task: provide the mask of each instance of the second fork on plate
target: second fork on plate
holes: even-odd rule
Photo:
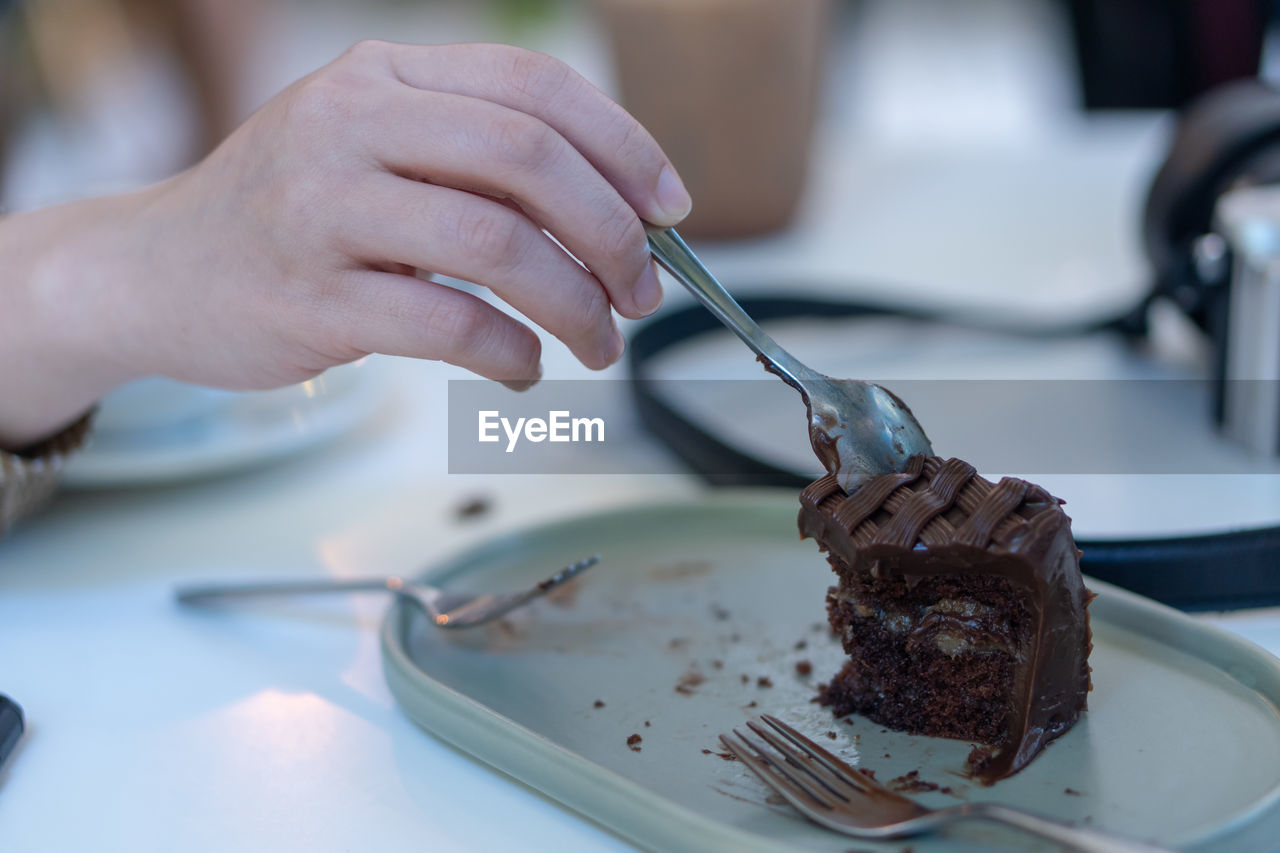
[[[752,736],[736,729],[719,737],[724,746],[767,785],[811,821],[838,832],[862,839],[891,839],[931,833],[953,823],[971,820],[995,821],[1059,843],[1068,849],[1098,853],[1153,853],[1164,848],[1118,838],[1091,829],[1065,824],[1040,815],[992,803],[970,803],[942,809],[929,809],[877,783],[781,720],[766,714],[746,725]]]
[[[493,621],[542,596],[577,576],[599,562],[601,556],[593,555],[570,565],[525,590],[511,593],[473,594],[450,592],[422,581],[408,580],[395,576],[357,579],[341,579],[266,581],[234,584],[203,584],[180,587],[175,592],[176,601],[184,605],[199,606],[231,600],[290,595],[342,592],[391,592],[420,606],[438,628],[467,628]]]

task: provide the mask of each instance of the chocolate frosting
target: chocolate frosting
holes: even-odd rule
[[[995,484],[978,476],[973,466],[960,460],[915,456],[903,472],[875,476],[848,496],[830,474],[812,483],[800,495],[799,529],[803,538],[814,538],[831,557],[838,572],[897,573],[909,584],[925,576],[964,572],[1002,576],[1024,592],[1032,623],[1028,638],[994,637],[990,626],[943,613],[914,630],[946,633],[947,641],[975,648],[1000,648],[1014,655],[1014,674],[1008,697],[1008,733],[1001,741],[971,755],[969,771],[987,784],[1019,771],[1050,741],[1070,728],[1084,708],[1090,684],[1087,658],[1091,645],[1086,605],[1092,596],[1083,585],[1069,519],[1056,499],[1039,486],[1009,477]]]

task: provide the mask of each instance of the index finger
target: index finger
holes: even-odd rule
[[[534,116],[555,129],[597,169],[641,218],[655,225],[674,226],[688,214],[693,204],[675,169],[652,136],[630,114],[566,64],[546,55],[505,45],[447,45],[428,47],[393,43],[388,46],[392,72],[405,84],[417,88],[483,99]]]

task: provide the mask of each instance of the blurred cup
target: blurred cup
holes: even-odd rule
[[[829,0],[595,0],[612,44],[622,104],[652,133],[676,166],[694,201],[693,212],[680,228],[688,237],[739,238],[776,231],[789,223],[796,211],[806,180],[829,15]]]

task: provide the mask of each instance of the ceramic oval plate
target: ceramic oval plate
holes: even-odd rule
[[[388,684],[408,714],[426,729],[644,847],[663,850],[926,850],[1055,849],[1003,828],[973,824],[936,836],[878,845],[831,834],[804,821],[774,798],[741,765],[724,757],[717,735],[764,711],[777,715],[929,806],[992,800],[1164,845],[1209,850],[1272,850],[1280,824],[1280,661],[1249,643],[1123,590],[1092,582],[1093,684],[1088,714],[1023,772],[987,788],[961,774],[970,743],[897,734],[856,715],[839,721],[813,701],[817,684],[838,670],[842,651],[825,626],[824,595],[834,576],[813,542],[797,539],[794,493],[744,492],[712,495],[691,503],[636,507],[565,521],[506,536],[465,552],[429,573],[435,582],[475,590],[517,589],[588,553],[602,553],[601,564],[560,591],[495,625],[468,631],[438,631],[409,606],[392,606],[382,632]]]

